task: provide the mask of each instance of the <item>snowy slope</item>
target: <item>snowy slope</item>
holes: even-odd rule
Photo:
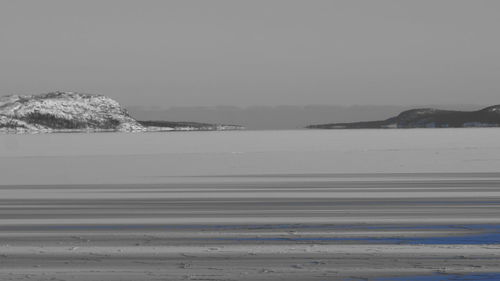
[[[54,92],[46,94],[26,96],[14,95],[0,97],[0,129],[6,131],[42,131],[65,130],[103,130],[126,131],[142,131],[146,129],[129,115],[126,110],[122,108],[118,102],[105,96],[70,92]]]

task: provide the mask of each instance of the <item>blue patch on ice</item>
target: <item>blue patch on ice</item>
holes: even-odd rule
[[[424,275],[412,276],[390,277],[372,279],[375,281],[471,281],[475,280],[484,281],[496,281],[500,280],[500,273],[476,273],[472,274],[444,274]]]
[[[414,226],[400,227],[396,226],[380,227],[366,226],[365,229],[377,229],[381,230],[386,229],[414,229],[427,230],[439,229],[443,230],[458,229],[480,231],[477,233],[452,236],[418,237],[259,237],[237,238],[215,238],[218,240],[253,241],[294,241],[298,242],[329,241],[355,241],[369,243],[392,244],[405,244],[414,245],[418,244],[439,245],[447,244],[466,245],[489,244],[500,244],[500,225],[429,225],[427,226]]]
[[[378,230],[447,230],[451,231],[456,230],[456,234],[445,236],[417,237],[296,237],[292,236],[288,237],[258,237],[236,238],[213,238],[217,240],[250,241],[293,241],[297,242],[346,241],[354,241],[367,243],[390,244],[405,244],[409,245],[422,244],[436,245],[445,244],[500,244],[500,225],[479,224],[473,225],[379,225],[338,225],[292,224],[270,225],[263,224],[243,225],[157,225],[131,224],[129,225],[47,225],[25,226],[1,226],[0,230],[7,230],[28,231],[32,230],[43,231],[57,230],[61,231],[102,230],[121,231],[132,230],[156,230],[160,231],[179,230],[260,230],[283,229],[297,230],[300,229],[323,229]],[[462,231],[473,231],[473,233],[459,233]]]

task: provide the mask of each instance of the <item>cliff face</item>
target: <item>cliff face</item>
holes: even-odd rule
[[[119,103],[112,99],[101,95],[97,95],[68,92],[55,92],[40,95],[24,96],[15,95],[0,97],[0,129],[10,131],[43,131],[66,130],[101,130],[124,131],[140,131],[146,129],[129,115],[125,109],[121,107]]]
[[[500,127],[500,105],[495,105],[476,111],[456,111],[432,109],[416,109],[405,111],[394,117],[385,120],[347,123],[336,123],[313,125],[308,126],[307,128],[332,129],[345,129],[368,128],[445,128],[452,127],[456,128],[465,127]]]

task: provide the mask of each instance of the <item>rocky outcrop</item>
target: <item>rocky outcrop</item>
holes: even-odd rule
[[[48,94],[25,96],[17,95],[5,96],[0,98],[0,129],[6,130],[27,131],[81,130],[137,131],[146,129],[129,115],[125,109],[121,107],[119,103],[112,99],[101,95],[86,94],[70,92],[53,92]]]

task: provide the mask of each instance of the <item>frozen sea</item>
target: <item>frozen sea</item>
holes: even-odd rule
[[[0,135],[0,176],[3,184],[72,184],[119,183],[159,183],[192,180],[196,177],[274,175],[319,175],[406,173],[476,173],[500,172],[500,130],[495,128],[467,129],[411,129],[389,130],[318,130],[191,132],[153,133],[42,134],[36,135]]]
[[[500,128],[478,129],[326,130],[130,133],[0,135],[0,280],[270,280],[497,280],[500,271]]]

